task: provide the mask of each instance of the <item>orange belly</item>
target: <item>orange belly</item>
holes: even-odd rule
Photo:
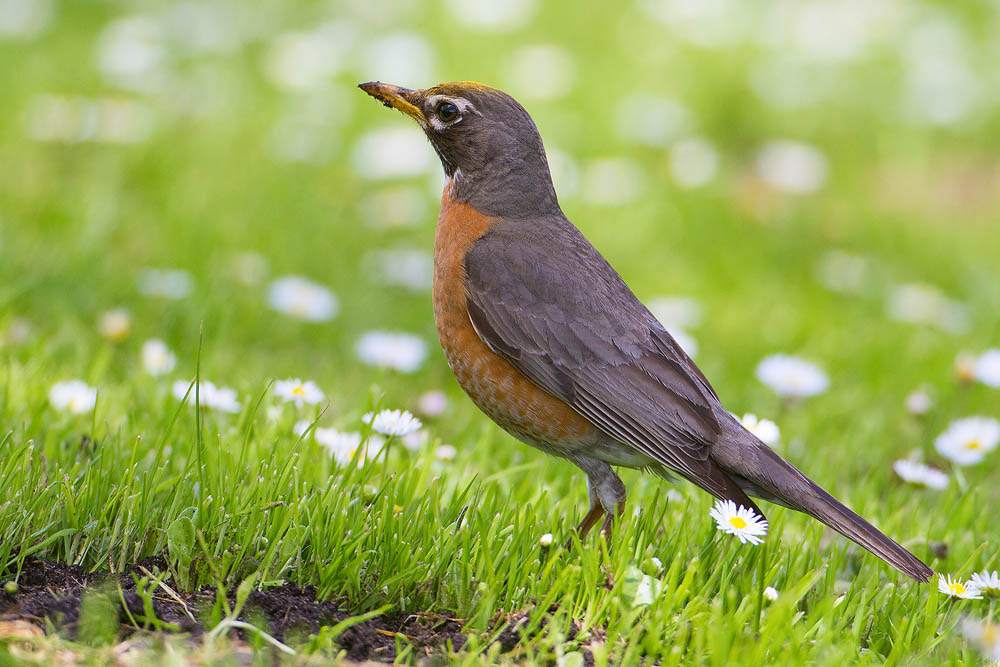
[[[443,351],[456,380],[477,406],[499,425],[520,440],[558,455],[566,455],[592,441],[597,433],[594,426],[562,401],[540,389],[508,362],[489,349],[475,331],[468,314],[465,281],[464,257],[472,244],[500,219],[481,214],[469,205],[450,200],[450,182],[444,192],[436,231],[434,255],[433,304],[435,322]]]

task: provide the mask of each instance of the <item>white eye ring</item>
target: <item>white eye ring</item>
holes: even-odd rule
[[[472,103],[463,98],[440,95],[435,95],[428,98],[426,107],[430,110],[428,118],[429,122],[435,129],[440,131],[456,125],[462,122],[464,116],[470,113],[474,113],[479,114]],[[458,111],[458,116],[454,120],[446,122],[439,118],[438,111],[443,103],[449,103],[455,106]]]

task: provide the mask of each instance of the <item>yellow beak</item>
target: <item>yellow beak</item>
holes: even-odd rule
[[[380,82],[368,82],[359,84],[359,88],[382,102],[385,106],[397,109],[411,117],[423,126],[426,126],[427,122],[421,110],[412,102],[416,100],[418,91]]]

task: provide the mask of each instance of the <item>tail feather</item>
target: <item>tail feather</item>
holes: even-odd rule
[[[934,573],[932,569],[899,544],[881,532],[810,479],[751,434],[744,430],[713,446],[712,458],[740,484],[747,493],[775,502],[810,515],[855,542],[894,567],[917,581],[927,582]]]

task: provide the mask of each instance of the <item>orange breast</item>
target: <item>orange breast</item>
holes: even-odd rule
[[[562,401],[542,390],[521,374],[515,367],[492,351],[479,337],[472,326],[467,307],[464,259],[472,244],[494,225],[499,223],[499,219],[481,214],[469,205],[450,200],[450,182],[444,190],[436,232],[434,255],[433,302],[435,322],[444,353],[457,381],[479,408],[500,426],[521,440],[557,455],[565,455],[594,438],[596,428]]]

